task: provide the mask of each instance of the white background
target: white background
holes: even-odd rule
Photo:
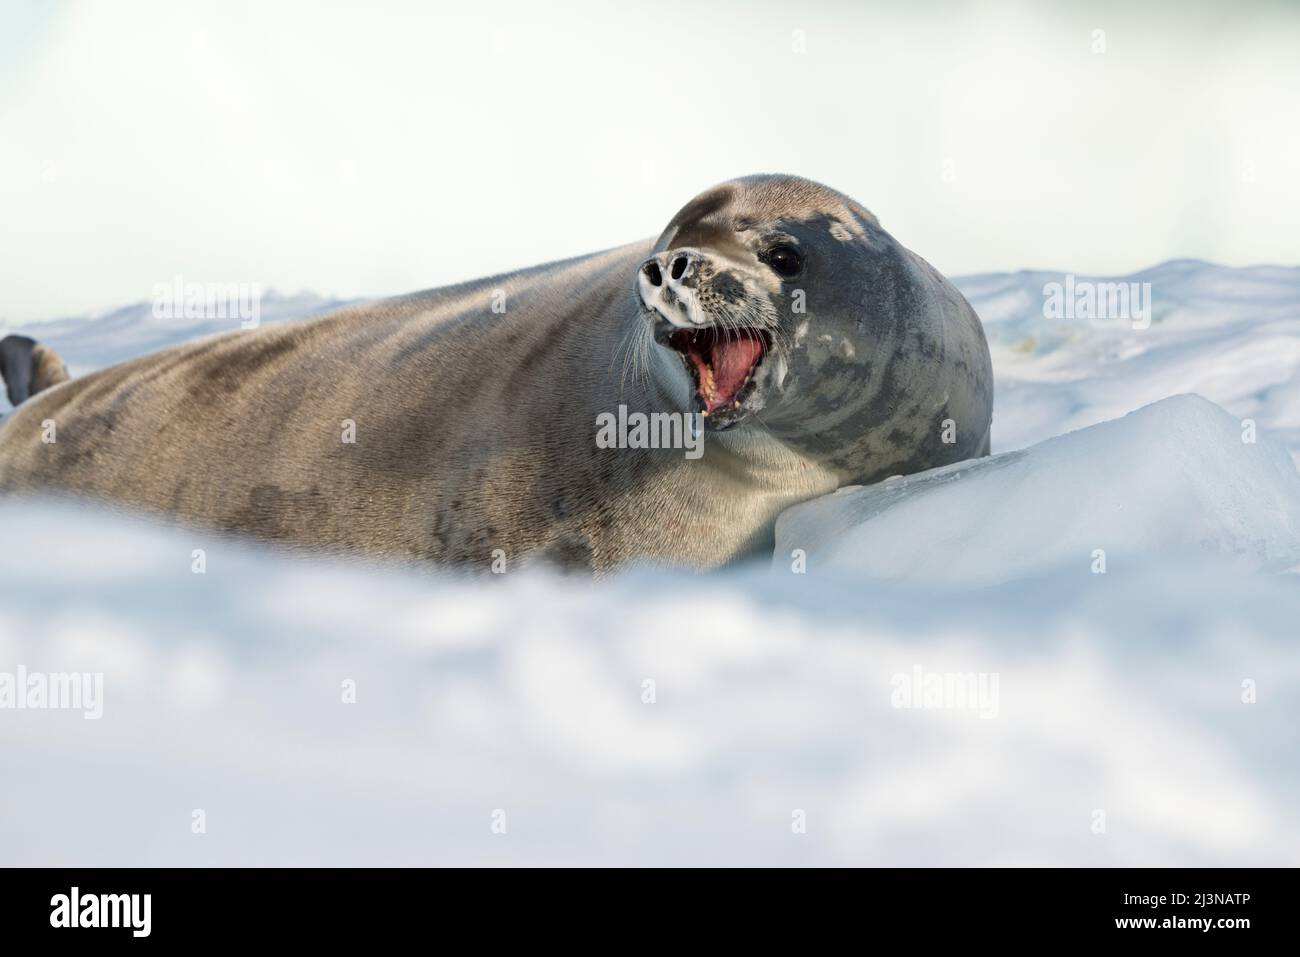
[[[0,8],[0,320],[23,323],[148,299],[153,285],[179,275],[201,282],[247,282],[343,297],[395,294],[602,248],[655,234],[687,199],[717,181],[753,172],[790,172],[821,180],[868,205],[894,234],[949,275],[1030,267],[1124,273],[1180,256],[1231,264],[1296,263],[1300,193],[1300,8],[1286,4],[1052,5],[1028,4],[590,3],[30,3],[7,0]],[[1092,53],[1095,29],[1105,30],[1106,53]]]

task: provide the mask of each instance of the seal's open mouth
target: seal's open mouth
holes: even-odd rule
[[[729,412],[736,409],[753,380],[754,374],[770,346],[770,338],[766,332],[751,328],[729,329],[710,327],[696,330],[688,329],[677,330],[667,337],[666,344],[681,354],[696,386],[696,396],[705,416]]]

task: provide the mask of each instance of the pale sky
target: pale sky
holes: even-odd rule
[[[397,294],[613,246],[658,233],[681,205],[713,183],[754,172],[790,172],[822,181],[866,204],[896,237],[950,275],[1029,267],[1121,274],[1178,256],[1232,264],[1300,263],[1300,7],[1289,3],[1158,4],[690,2],[333,3],[130,0],[77,3],[0,0],[0,319],[17,322],[76,314],[147,299],[159,281],[242,282],[347,297]]]

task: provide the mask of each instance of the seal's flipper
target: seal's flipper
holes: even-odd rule
[[[9,400],[15,407],[30,395],[32,356],[36,342],[28,337],[10,334],[0,341],[0,375],[4,380]]]
[[[9,335],[0,340],[0,376],[4,380],[9,400],[15,408],[28,398],[69,378],[66,367],[56,353],[27,336]]]

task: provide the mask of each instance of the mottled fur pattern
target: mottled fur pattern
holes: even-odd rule
[[[127,504],[200,526],[299,546],[415,561],[487,567],[499,556],[512,566],[537,555],[600,572],[634,561],[715,567],[771,547],[774,518],[784,507],[839,488],[987,454],[993,378],[980,322],[962,296],[925,262],[901,247],[858,204],[824,187],[791,177],[751,177],[711,189],[681,211],[657,242],[649,241],[498,277],[372,303],[309,321],[194,342],[62,384],[29,400],[0,427],[0,489],[25,492],[66,491]],[[760,366],[763,390],[755,412],[727,432],[708,432],[703,458],[688,460],[679,449],[600,449],[595,442],[597,416],[625,404],[631,411],[688,410],[693,392],[679,356],[655,342],[634,282],[640,266],[653,253],[688,246],[743,265],[701,274],[702,301],[716,315],[770,325],[776,345]],[[764,276],[753,251],[775,230],[807,252],[804,313],[791,310],[792,290]],[[943,422],[955,421],[956,442],[941,441]],[[57,425],[56,442],[41,441],[46,419]],[[355,423],[355,443],[342,441],[345,422]]]

